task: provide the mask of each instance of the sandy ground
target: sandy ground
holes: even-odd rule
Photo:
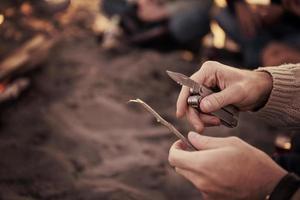
[[[156,124],[152,116],[136,106],[126,104],[127,100],[138,97],[146,101],[185,133],[191,129],[185,121],[175,119],[175,102],[180,88],[166,76],[165,70],[179,71],[189,75],[198,68],[196,63],[189,63],[182,60],[179,52],[161,54],[150,50],[130,49],[122,54],[114,55],[107,53],[100,49],[93,36],[86,33],[75,38],[63,38],[53,50],[50,57],[40,70],[32,74],[33,82],[32,88],[17,101],[1,107],[0,156],[0,189],[1,199],[24,200],[52,199],[119,200],[163,200],[200,199],[200,193],[194,189],[192,185],[176,174],[168,164],[167,159],[169,146],[177,139],[166,129]],[[205,134],[217,136],[237,135],[268,152],[271,152],[272,136],[266,127],[249,115],[242,115],[240,124],[237,129],[229,129],[222,127],[208,129]]]

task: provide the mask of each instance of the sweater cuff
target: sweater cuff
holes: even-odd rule
[[[295,70],[298,69],[300,65],[290,64],[288,65],[284,65],[273,67],[267,67],[259,68],[255,71],[261,72],[265,72],[269,73],[272,77],[273,81],[273,88],[269,98],[265,106],[258,111],[258,114],[263,116],[265,119],[275,121],[279,116],[286,117],[285,115],[289,109],[290,106],[292,105],[293,97],[297,91],[297,83],[296,79]],[[277,125],[285,126],[284,120],[280,120]],[[299,85],[298,88],[299,91]]]

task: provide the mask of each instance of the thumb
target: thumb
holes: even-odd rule
[[[205,136],[199,134],[195,132],[190,132],[188,135],[189,142],[190,141],[193,145],[194,147],[200,150],[216,149],[225,146],[225,140],[224,138],[220,138]]]
[[[206,113],[210,113],[218,110],[226,106],[237,102],[239,97],[238,95],[238,91],[236,91],[234,87],[230,87],[221,91],[207,96],[201,100],[200,105],[201,111]]]

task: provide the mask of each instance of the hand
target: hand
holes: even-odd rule
[[[164,5],[161,4],[155,0],[139,0],[138,3],[138,16],[142,21],[149,22],[154,22],[162,20],[168,18],[168,13]]]
[[[235,4],[235,8],[239,25],[241,30],[245,37],[252,38],[256,35],[256,30],[260,27],[261,23],[258,16],[253,12],[248,4],[244,2],[236,2]]]
[[[215,138],[205,136],[192,132],[189,135],[189,139],[194,146],[201,151],[191,152],[185,151],[184,143],[177,141],[171,148],[169,154],[169,162],[175,168],[176,172],[180,174],[194,184],[203,194],[204,199],[222,200],[249,199],[263,199],[272,192],[274,188],[280,180],[287,172],[281,168],[270,158],[266,154],[235,137],[223,138]]]
[[[238,69],[221,64],[217,62],[209,61],[203,64],[200,70],[190,77],[192,79],[199,83],[211,88],[218,87],[221,91],[205,97],[200,103],[200,108],[203,113],[199,113],[194,109],[187,106],[187,99],[190,94],[188,87],[183,87],[179,95],[177,103],[177,117],[183,117],[185,114],[192,125],[193,124],[196,130],[200,132],[203,130],[204,126],[219,125],[220,121],[218,118],[204,113],[210,113],[218,110],[223,107],[231,104],[243,111],[252,110],[264,104],[268,99],[272,89],[272,78],[268,73],[262,72],[256,72]]]

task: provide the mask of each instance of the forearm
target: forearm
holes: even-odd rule
[[[260,68],[256,71],[268,72],[272,77],[273,81],[273,88],[269,98],[267,102],[263,108],[259,110],[258,114],[267,120],[273,122],[276,126],[293,128],[294,127],[300,127],[300,68],[300,64],[290,64],[288,65],[283,65],[275,67],[270,67]]]

